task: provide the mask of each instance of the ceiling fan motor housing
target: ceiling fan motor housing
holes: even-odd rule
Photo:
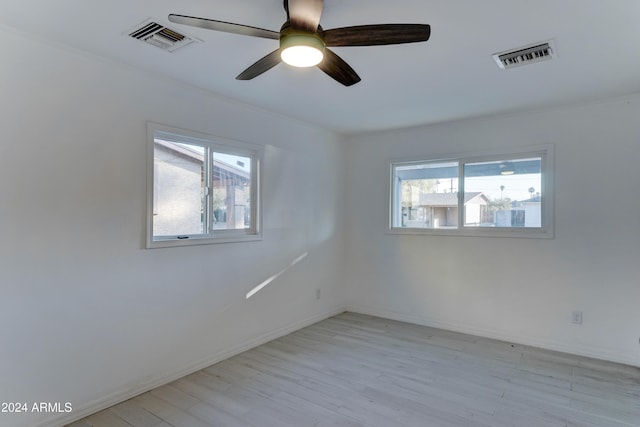
[[[316,33],[292,29],[288,20],[281,28],[280,35],[280,48],[283,49],[298,45],[306,45],[323,51],[325,47],[325,43],[323,39],[320,35],[322,29],[319,25],[318,30]]]

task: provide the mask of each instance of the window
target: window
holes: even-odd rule
[[[253,240],[260,239],[259,214],[259,171],[262,155],[262,149],[254,145],[221,139],[210,136],[149,123],[148,127],[149,163],[147,234],[147,244],[149,248]]]
[[[552,237],[552,192],[551,183],[552,147],[546,146],[529,151],[484,155],[473,155],[453,157],[443,160],[428,160],[391,162],[390,221],[390,231],[399,233],[534,237]]]

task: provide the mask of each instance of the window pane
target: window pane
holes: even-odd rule
[[[542,194],[541,157],[524,159],[508,159],[497,161],[473,163],[465,163],[464,168],[464,227],[514,227],[541,228],[542,200]]]
[[[204,180],[205,176],[204,157],[204,147],[183,143],[171,142],[156,138],[154,142],[153,236],[162,236],[200,235],[206,233],[204,215]]]
[[[159,248],[177,246],[200,245],[261,240],[259,178],[258,174],[264,149],[259,145],[229,140],[223,140],[213,136],[152,123],[148,123],[147,213],[147,248]]]
[[[395,166],[394,171],[396,199],[394,226],[410,228],[458,228],[458,162],[448,162],[446,163],[436,163],[401,165]]]
[[[213,156],[213,180],[212,203],[213,214],[212,225],[214,230],[227,229],[250,229],[251,219],[251,158],[215,152]]]

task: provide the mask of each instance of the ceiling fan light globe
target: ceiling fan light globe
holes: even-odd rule
[[[299,67],[311,67],[320,63],[323,58],[323,53],[318,48],[307,46],[293,46],[283,50],[281,53],[281,57],[284,62],[292,66]]]
[[[309,67],[317,65],[323,60],[324,41],[314,34],[303,34],[295,33],[293,34],[287,34],[282,37],[280,41],[281,55],[281,59],[288,64],[297,67]]]

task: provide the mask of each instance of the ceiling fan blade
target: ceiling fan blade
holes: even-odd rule
[[[324,59],[318,66],[321,70],[334,79],[345,86],[351,86],[362,80],[353,69],[340,57],[330,50],[325,48],[324,53]]]
[[[430,25],[422,24],[379,24],[375,25],[366,25],[337,28],[324,31],[323,36],[326,46],[368,46],[410,43],[427,41],[430,36]]]
[[[264,38],[279,40],[280,36],[279,32],[269,30],[260,28],[220,21],[203,18],[172,14],[171,14],[168,17],[169,21],[176,23],[212,30]]]
[[[319,24],[323,9],[323,0],[288,0],[288,10],[291,26],[294,30],[298,30],[316,32]]]
[[[277,49],[259,60],[245,70],[236,77],[237,80],[250,80],[262,74],[281,62],[280,49]]]

